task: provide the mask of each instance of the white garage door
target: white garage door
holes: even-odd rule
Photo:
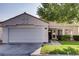
[[[42,41],[44,38],[44,29],[42,28],[10,28],[9,31],[9,42],[21,42],[19,43],[24,42],[42,42]]]

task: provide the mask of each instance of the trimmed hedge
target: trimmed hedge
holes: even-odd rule
[[[79,41],[79,35],[73,35],[73,39],[76,41]]]
[[[58,40],[63,41],[69,41],[71,39],[71,35],[59,35],[57,36]],[[73,35],[73,39],[76,41],[79,41],[79,35]]]
[[[71,36],[69,35],[59,35],[57,36],[58,40],[62,41],[66,41],[70,40]]]

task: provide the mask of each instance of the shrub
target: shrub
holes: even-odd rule
[[[77,49],[70,47],[66,47],[68,48],[63,48],[62,50],[57,48],[51,51],[50,50],[48,54],[59,54],[72,55],[79,55],[79,51]]]
[[[71,36],[69,35],[59,35],[61,36],[57,36],[58,40],[62,41],[66,41],[70,40]]]
[[[77,41],[79,41],[79,35],[73,35],[73,39]]]
[[[70,47],[66,47],[68,48],[64,48],[61,50],[58,48],[55,49],[49,52],[48,54],[59,54],[72,55],[79,55],[79,51],[77,49]]]
[[[46,46],[42,47],[41,53],[44,55],[45,54],[55,54],[53,55],[57,54],[55,55],[59,54],[62,55],[60,54],[65,55],[79,55],[79,46],[56,46],[48,45],[44,45]]]
[[[63,48],[64,52],[64,54],[71,55],[78,55],[79,53],[77,49],[70,47],[66,48]]]
[[[64,54],[64,51],[56,48],[57,49],[53,49],[55,50],[49,52],[49,54]]]

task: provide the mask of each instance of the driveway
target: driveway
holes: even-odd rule
[[[0,56],[25,56],[23,55],[27,56],[32,54],[31,53],[38,49],[41,45],[40,43],[34,43],[36,44],[32,43],[19,43],[17,44],[1,44],[0,47]]]

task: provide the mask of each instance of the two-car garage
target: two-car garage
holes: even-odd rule
[[[22,13],[24,14],[21,14],[15,17],[5,21],[1,23],[2,31],[2,32],[1,36],[0,36],[4,44],[5,43],[39,43],[48,42],[48,23],[45,22],[33,16],[26,13]]]
[[[35,55],[35,51],[37,55],[38,54],[40,53],[40,49],[39,52],[36,52],[41,46],[43,43],[44,42],[48,42],[48,23],[43,21],[43,20],[40,19],[26,13],[24,13],[19,15],[9,19],[0,23],[0,40],[2,40],[2,43],[6,43],[7,44],[3,44],[0,50],[0,55],[3,55],[1,54],[6,55],[26,55],[30,54],[34,52]]]
[[[8,31],[9,34],[8,35],[9,39],[8,37],[10,43],[16,42],[16,43],[20,42],[18,43],[30,43],[28,42],[32,43],[45,42],[43,41],[47,38],[44,37],[46,31],[45,30],[43,27],[39,27],[38,25],[38,27],[30,26],[29,27],[21,28],[23,27],[19,28],[9,28]]]
[[[32,53],[33,54],[35,54],[35,51],[37,55],[38,54],[40,53],[40,49],[39,52],[37,52],[39,48],[40,48],[43,43],[44,42],[48,42],[48,23],[43,21],[43,20],[40,19],[26,13],[22,13],[24,14],[21,14],[12,18],[9,19],[0,23],[0,41],[1,39],[2,43],[7,43],[5,44],[3,44],[1,48],[0,49],[0,55],[28,55]]]

